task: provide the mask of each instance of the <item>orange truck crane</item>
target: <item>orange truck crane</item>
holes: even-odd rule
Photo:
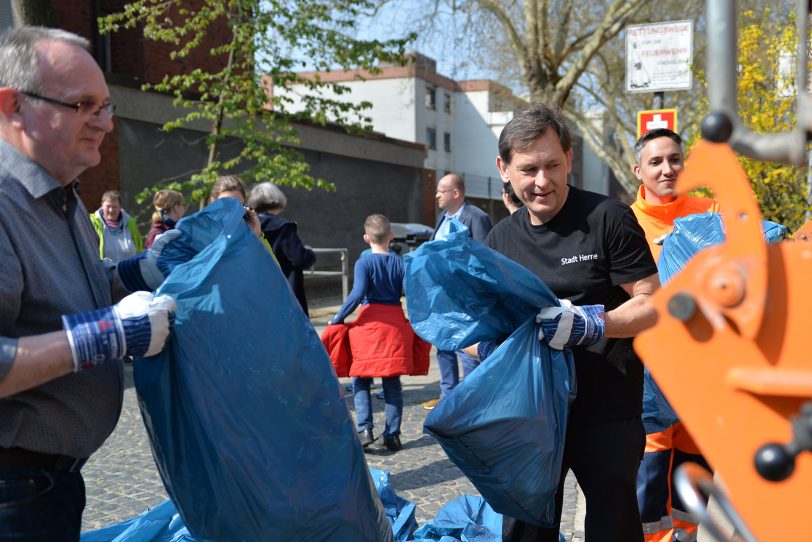
[[[812,254],[812,243],[792,241],[766,246],[761,229],[761,215],[748,179],[734,152],[760,159],[804,163],[812,113],[809,95],[799,91],[796,130],[781,134],[755,134],[742,125],[736,111],[736,0],[707,0],[708,55],[708,92],[712,113],[701,122],[703,139],[693,149],[678,182],[682,192],[705,185],[713,190],[721,206],[726,242],[698,253],[653,299],[658,312],[657,325],[638,336],[634,346],[723,483],[726,493],[712,485],[711,475],[690,464],[678,473],[677,491],[697,515],[704,515],[704,495],[712,494],[735,527],[740,540],[766,542],[812,540],[812,413]],[[797,10],[798,38],[796,88],[806,89],[809,0],[799,0]],[[807,223],[797,237],[812,236],[812,227]],[[713,524],[708,532],[719,537]]]

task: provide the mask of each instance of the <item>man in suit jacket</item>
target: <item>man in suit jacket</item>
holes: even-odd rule
[[[482,210],[465,200],[465,182],[459,174],[449,173],[440,179],[437,186],[436,197],[439,207],[442,211],[438,218],[431,240],[444,238],[448,233],[451,218],[455,218],[466,226],[471,237],[482,242],[493,227],[489,216]],[[437,357],[441,375],[440,382],[440,397],[427,402],[422,405],[429,410],[434,408],[439,401],[454,389],[459,381],[459,370],[457,362],[458,356],[463,367],[463,376],[467,376],[479,363],[463,352],[445,351],[438,350]]]

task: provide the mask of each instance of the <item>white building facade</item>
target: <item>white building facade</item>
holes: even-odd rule
[[[455,81],[437,73],[435,60],[418,53],[410,53],[406,66],[386,65],[376,74],[363,71],[305,72],[299,74],[305,77],[317,77],[324,82],[340,84],[349,88],[350,92],[338,96],[328,89],[324,91],[324,97],[356,103],[367,102],[372,106],[363,113],[371,120],[372,129],[389,137],[425,145],[427,149],[425,167],[434,171],[438,179],[447,172],[458,172],[466,181],[466,196],[484,200],[500,200],[502,183],[495,162],[498,151],[498,136],[515,113],[528,105],[526,101],[516,96],[506,87],[492,80]],[[608,193],[609,168],[584,143],[579,134],[575,133],[574,149],[575,157],[570,182],[576,186],[604,194]],[[302,102],[302,94],[308,90],[303,85],[296,86],[284,93],[295,111]]]
[[[449,171],[459,173],[466,180],[466,193],[468,197],[495,200],[500,200],[501,182],[495,162],[498,151],[498,136],[504,126],[513,116],[513,112],[527,106],[526,102],[513,95],[509,89],[490,80],[458,82],[438,74],[435,60],[416,53],[411,53],[411,61],[405,66],[384,66],[379,74],[350,71],[319,73],[321,81],[343,84],[352,92],[338,96],[329,91],[324,93],[325,97],[344,100],[354,103],[369,102],[372,106],[363,113],[371,120],[373,130],[389,137],[426,145],[427,151],[425,168],[435,170],[437,179]],[[305,89],[302,85],[292,89],[285,94],[293,103],[291,107],[295,110]],[[307,76],[316,74],[302,73]]]

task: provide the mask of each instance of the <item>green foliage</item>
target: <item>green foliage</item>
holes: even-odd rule
[[[791,131],[796,123],[794,91],[788,88],[789,82],[794,81],[794,73],[785,74],[779,73],[779,57],[794,53],[797,43],[794,20],[792,16],[782,22],[778,22],[768,8],[759,12],[744,10],[739,14],[738,62],[739,68],[737,92],[738,96],[738,113],[744,125],[759,133],[771,133]],[[761,161],[740,155],[739,160],[751,181],[752,187],[764,218],[784,225],[793,232],[805,222],[805,214],[808,210],[806,169],[785,164]],[[706,97],[697,106],[703,117],[710,108]],[[691,144],[699,138],[699,134],[693,134]],[[700,80],[705,84],[704,78],[700,72]]]
[[[370,8],[372,4],[365,0],[138,0],[125,4],[123,11],[100,19],[101,32],[114,32],[122,28],[143,28],[145,39],[169,44],[171,59],[183,59],[204,46],[204,39],[214,25],[226,24],[231,39],[207,52],[221,61],[222,69],[210,72],[197,68],[183,74],[167,75],[158,84],[144,84],[143,89],[172,94],[176,107],[186,111],[185,115],[164,125],[163,129],[169,131],[202,121],[211,123],[212,128],[205,139],[210,152],[208,163],[187,181],[161,184],[182,191],[203,202],[218,175],[238,171],[247,184],[268,180],[294,187],[331,189],[333,185],[309,175],[309,168],[302,155],[293,149],[299,142],[292,120],[322,124],[335,119],[352,131],[369,129],[369,121],[363,115],[364,104],[354,105],[311,92],[304,101],[304,110],[292,111],[292,102],[281,90],[300,83],[312,91],[328,86],[336,95],[347,91],[346,87],[322,82],[319,78],[305,78],[295,74],[296,70],[326,71],[359,67],[375,74],[379,61],[402,62],[407,40],[366,41],[354,38],[355,22],[361,10]],[[241,141],[239,154],[229,158],[222,157],[223,143],[234,138]],[[146,190],[136,197],[140,204],[150,196]],[[275,90],[270,98],[266,89],[270,83]]]

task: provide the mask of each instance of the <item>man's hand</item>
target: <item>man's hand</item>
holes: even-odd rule
[[[74,372],[90,369],[108,361],[121,358],[125,355],[138,356],[151,356],[161,352],[174,323],[175,300],[169,296],[163,295],[155,297],[149,292],[139,291],[124,298],[119,304],[102,309],[69,315],[62,315],[63,326],[68,336],[74,364]]]
[[[563,299],[560,307],[549,307],[542,309],[536,317],[536,322],[540,324],[539,340],[546,339],[549,346],[554,349],[559,350],[576,346],[586,346],[594,344],[603,338],[605,333],[605,310],[603,305],[593,305],[575,306],[570,301]]]
[[[159,287],[165,278],[163,272],[159,269],[157,262],[166,246],[182,234],[181,230],[171,229],[156,237],[151,248],[131,258],[120,261],[117,267],[119,277],[124,287],[130,292],[143,291],[151,291]]]

